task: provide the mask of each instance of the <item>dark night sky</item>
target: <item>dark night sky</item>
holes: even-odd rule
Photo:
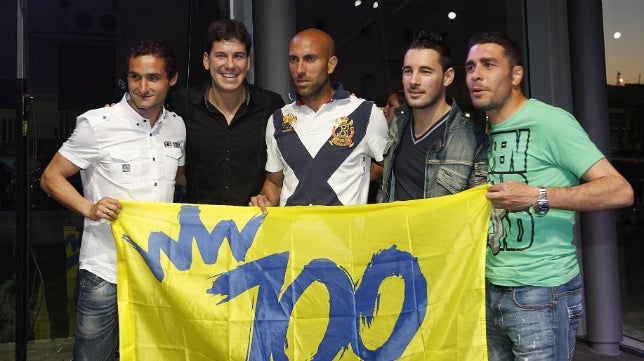
[[[603,0],[604,22],[604,38],[606,54],[606,75],[608,84],[615,84],[618,70],[625,83],[635,84],[639,82],[644,82],[644,79],[638,80],[644,72],[644,48],[642,41],[644,37],[644,0]],[[617,32],[621,32],[621,37],[617,40],[613,36]]]

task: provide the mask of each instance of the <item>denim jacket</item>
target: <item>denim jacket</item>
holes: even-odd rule
[[[447,101],[452,105],[440,146],[430,148],[426,156],[425,171],[424,198],[429,198],[454,194],[475,186],[487,183],[487,150],[488,142],[486,134],[464,116],[453,98],[448,97]],[[382,202],[390,202],[396,200],[395,193],[396,186],[393,171],[393,164],[403,131],[413,116],[408,104],[396,109],[389,131],[389,136],[384,155],[384,166],[382,182],[377,201]]]

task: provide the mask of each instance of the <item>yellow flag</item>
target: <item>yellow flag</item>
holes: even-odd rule
[[[122,201],[123,209],[112,226],[118,253],[118,299],[120,330],[120,355],[122,360],[263,360],[487,360],[485,334],[484,271],[487,228],[491,206],[485,197],[486,185],[453,196],[376,205],[346,206],[274,207],[264,216],[254,207],[149,203]]]

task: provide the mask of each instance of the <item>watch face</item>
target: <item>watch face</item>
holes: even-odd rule
[[[546,202],[538,201],[534,208],[536,213],[542,215],[547,213],[549,209],[550,208],[548,203]]]

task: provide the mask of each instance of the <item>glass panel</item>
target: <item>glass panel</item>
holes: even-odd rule
[[[83,223],[83,218],[67,210],[42,191],[39,184],[40,176],[45,166],[74,128],[77,116],[87,110],[120,100],[125,87],[125,53],[135,40],[147,38],[165,39],[177,54],[180,70],[179,87],[187,84],[188,67],[193,66],[197,81],[201,75],[207,77],[201,64],[202,42],[207,24],[214,19],[226,17],[228,13],[228,1],[156,1],[150,0],[131,2],[114,0],[52,1],[0,1],[0,43],[3,50],[0,61],[0,359],[14,359],[15,334],[16,316],[16,257],[15,253],[16,231],[16,177],[24,177],[29,189],[29,238],[31,242],[28,252],[27,306],[29,310],[26,323],[29,354],[27,359],[70,359],[76,316],[76,278]],[[26,174],[16,174],[17,149],[15,143],[17,50],[20,46],[25,48],[24,65],[27,85],[33,98],[26,112],[29,145],[24,152],[28,158]],[[25,38],[17,42],[17,3],[24,4],[24,20]],[[77,174],[69,180],[81,190],[80,178]],[[56,342],[40,343],[40,341],[57,338]],[[195,31],[194,37],[189,33],[190,25]]]
[[[642,148],[644,137],[644,88],[641,77],[644,70],[644,50],[641,46],[641,40],[644,35],[644,26],[640,16],[644,11],[644,3],[638,0],[603,0],[604,22],[604,37],[606,56],[606,73],[608,89],[611,137],[612,161],[616,168],[629,180],[635,191],[635,204],[631,207],[616,211],[620,262],[620,274],[622,298],[623,330],[625,336],[644,342],[644,268],[641,263],[644,258],[644,246],[640,240],[644,230],[644,209],[642,209],[642,197],[644,190],[644,152]]]

